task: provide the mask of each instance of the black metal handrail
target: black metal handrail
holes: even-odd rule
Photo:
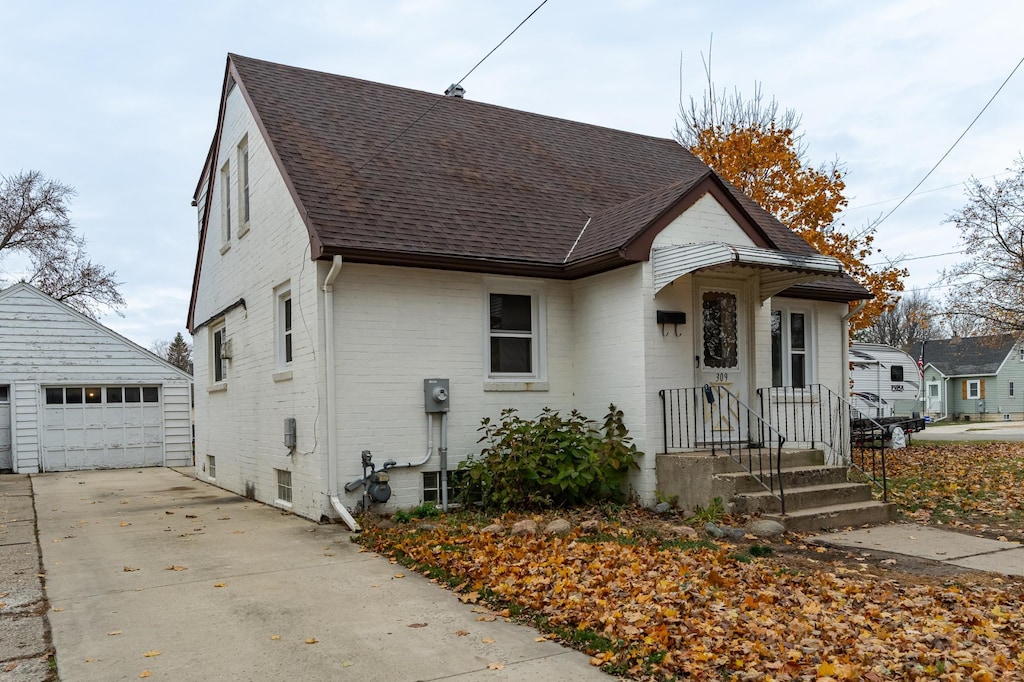
[[[663,436],[665,453],[691,450],[710,450],[713,456],[723,452],[745,469],[761,486],[779,500],[781,512],[785,514],[785,497],[782,478],[782,449],[786,439],[780,432],[723,386],[706,385],[699,387],[659,390],[663,406]]]
[[[820,447],[828,453],[828,460],[833,463],[855,468],[882,491],[883,500],[888,501],[886,466],[886,454],[889,433],[888,428],[860,411],[845,397],[819,383],[800,388],[786,387],[761,388],[757,390],[759,397],[762,416],[786,436],[790,443],[801,443],[813,448]]]

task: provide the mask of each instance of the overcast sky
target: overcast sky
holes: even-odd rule
[[[466,73],[539,4],[540,0],[478,0],[166,1],[0,0],[0,78],[4,92],[0,115],[0,175],[34,168],[77,189],[72,214],[94,260],[117,272],[127,304],[122,316],[107,314],[101,321],[144,347],[184,331],[197,243],[196,215],[190,201],[211,140],[227,52],[439,93]],[[874,1],[685,2],[681,0],[551,0],[464,82],[469,99],[656,136],[671,137],[681,97],[700,96],[705,84],[701,58],[713,34],[713,75],[718,86],[750,93],[758,81],[765,93],[801,114],[811,161],[841,160],[847,171],[847,227],[857,229],[890,210],[914,187],[957,139],[1024,56],[1024,3],[1001,1],[884,0]],[[970,177],[1004,176],[1024,147],[1024,66],[913,198],[879,227],[876,243],[887,257],[910,256],[908,287],[927,287],[957,257],[919,258],[957,251],[958,233],[945,217],[963,204],[963,183]]]

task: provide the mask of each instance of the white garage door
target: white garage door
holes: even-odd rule
[[[7,385],[0,385],[0,471],[8,471],[12,470],[13,464],[11,444],[10,392],[10,387]]]
[[[163,464],[163,415],[160,386],[60,386],[44,388],[43,465],[45,471],[60,471],[90,469],[159,466]]]

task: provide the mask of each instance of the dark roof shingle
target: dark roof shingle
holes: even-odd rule
[[[946,376],[974,376],[995,374],[1014,346],[1017,340],[1013,334],[987,335],[986,336],[931,340],[924,343],[922,357],[922,346],[920,342],[913,345],[908,353],[915,359],[921,358],[925,365],[931,364]]]

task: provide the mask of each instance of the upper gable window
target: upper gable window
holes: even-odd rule
[[[293,336],[292,332],[293,312],[293,300],[290,290],[286,289],[278,293],[278,363],[282,368],[291,364],[293,357]]]
[[[218,383],[226,381],[227,377],[227,365],[230,354],[230,349],[226,333],[226,327],[223,322],[211,327],[211,354],[210,365],[213,370],[211,378],[214,383]]]
[[[220,172],[221,187],[222,217],[222,241],[225,246],[230,245],[232,234],[232,212],[231,189],[231,179],[230,162],[226,162]]]
[[[246,135],[242,140],[237,149],[238,210],[238,219],[239,223],[238,236],[242,236],[249,230],[250,214],[249,160],[248,140]]]

